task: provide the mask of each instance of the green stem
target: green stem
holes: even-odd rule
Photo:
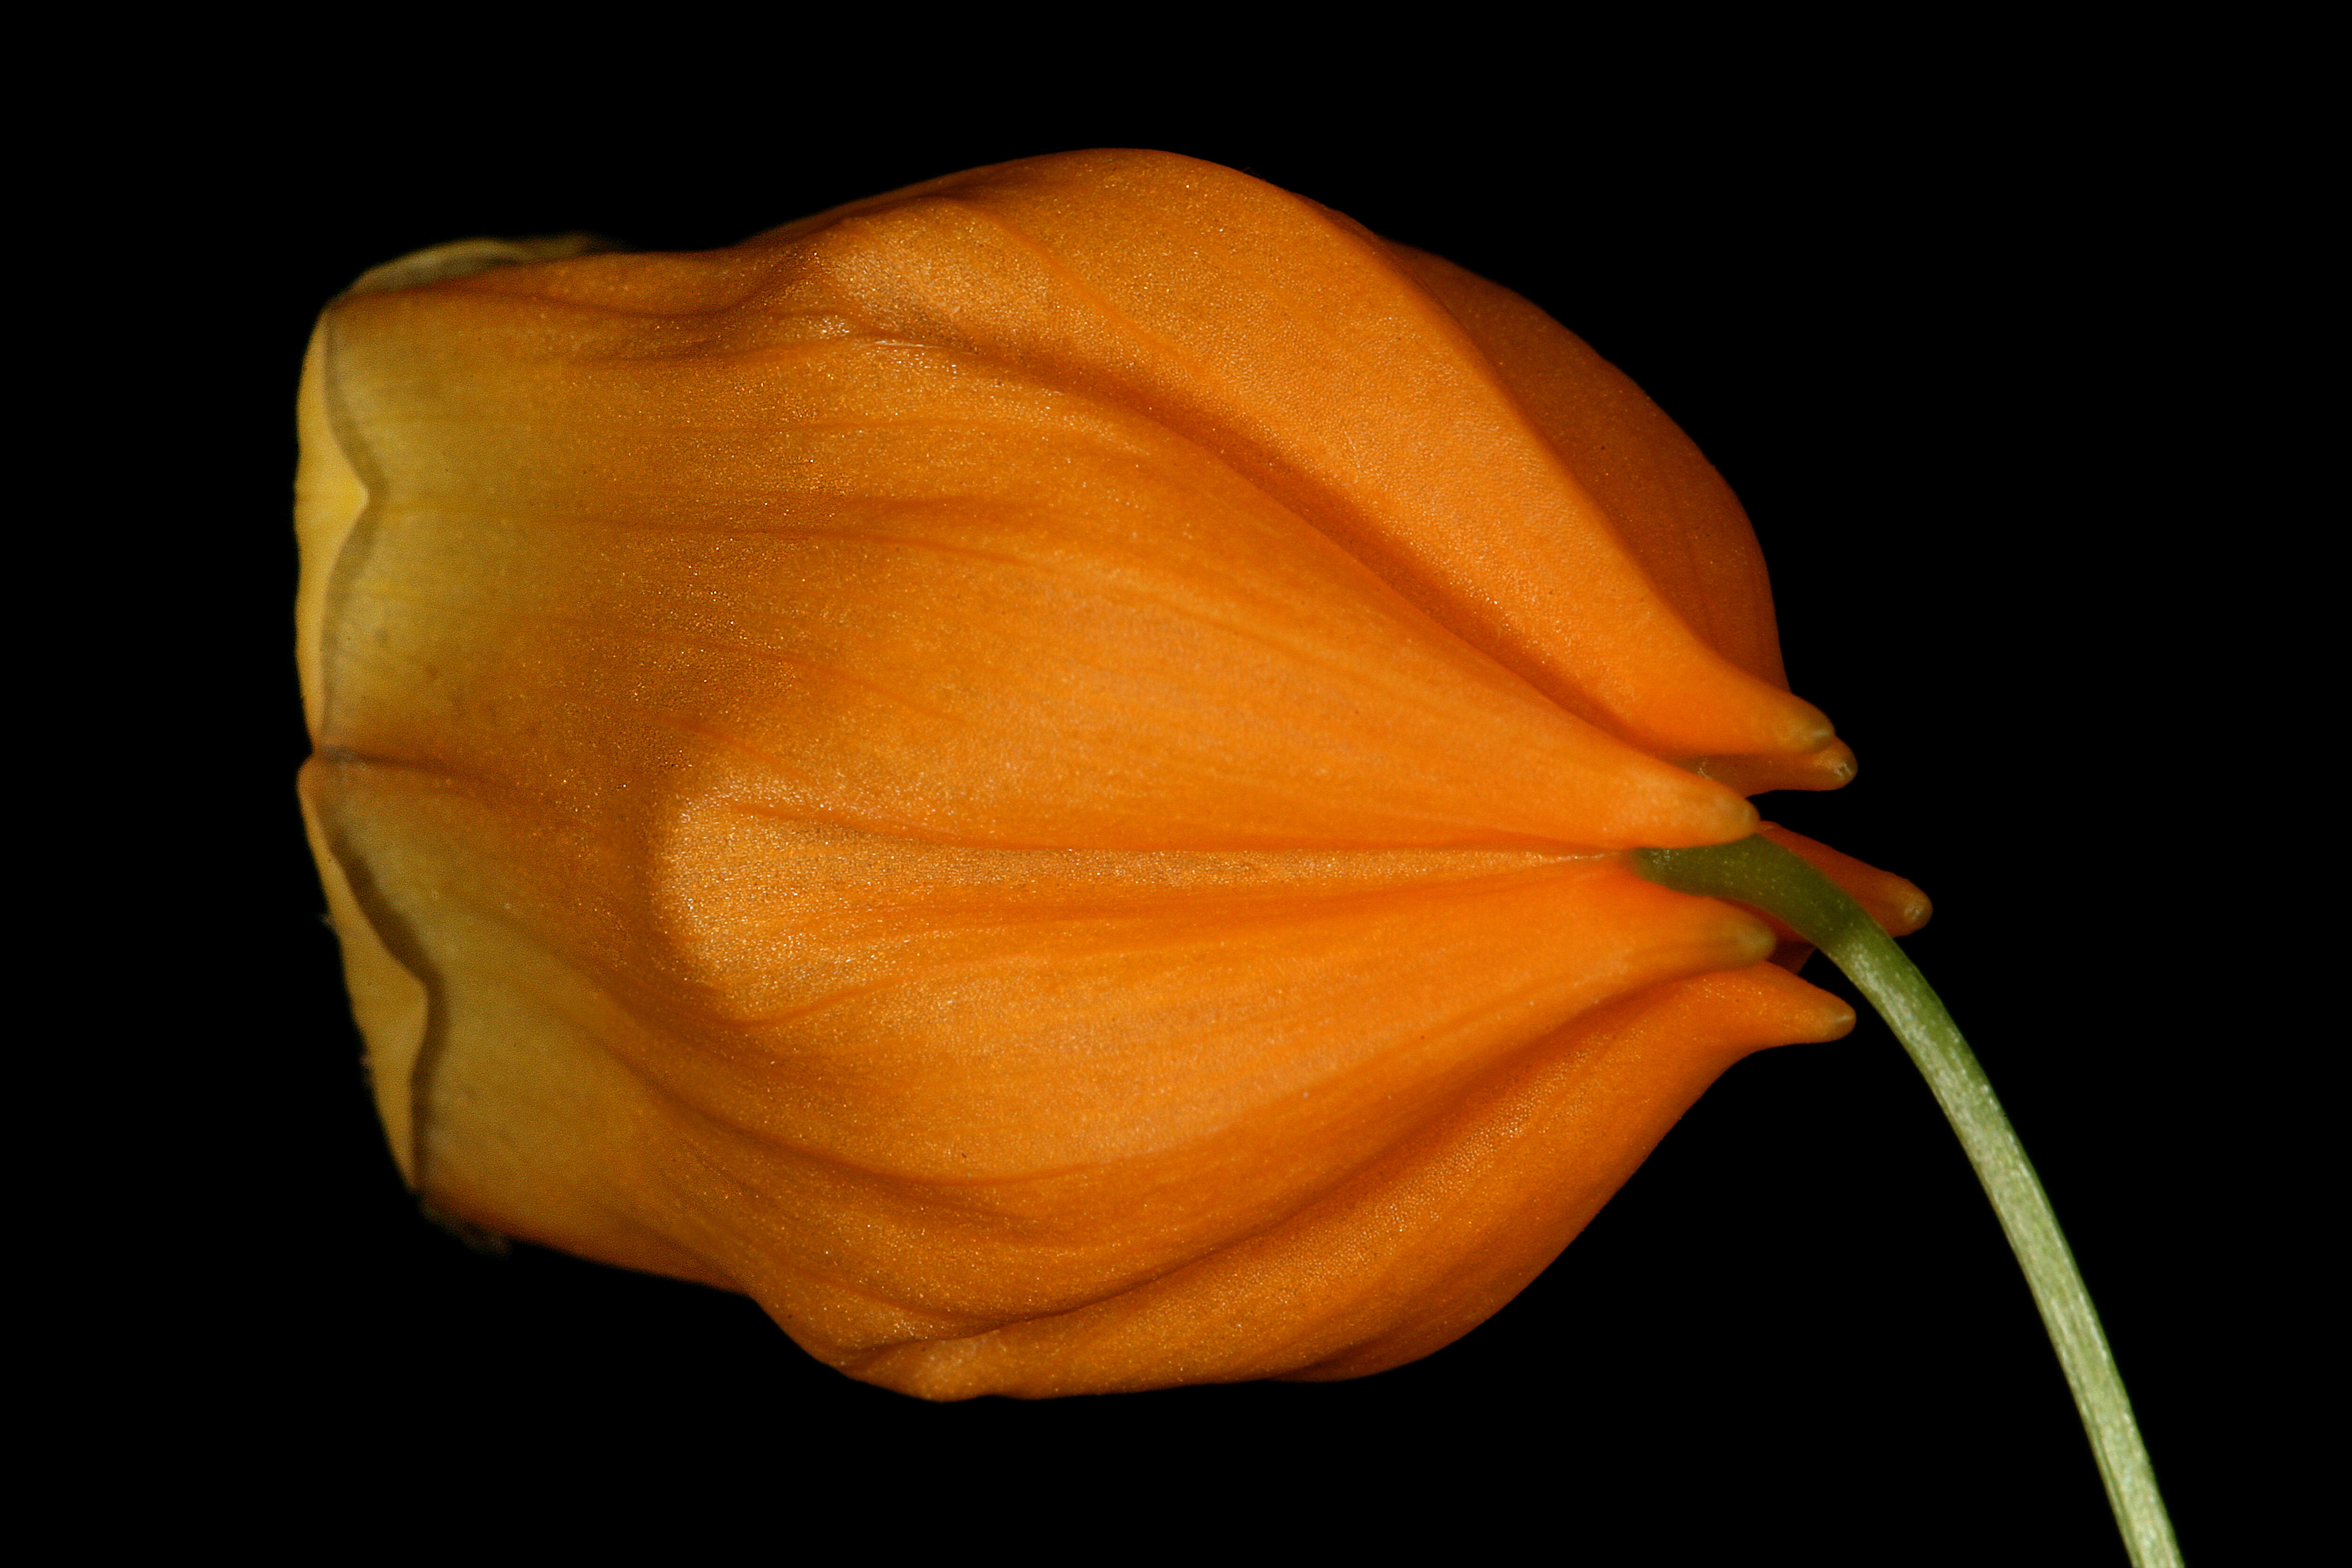
[[[2096,1313],[2043,1188],[1974,1054],[1917,968],[1859,904],[1800,857],[1759,836],[1730,844],[1681,850],[1643,849],[1633,858],[1641,875],[1676,890],[1735,901],[1778,917],[1829,956],[1874,1005],[1923,1073],[1969,1156],[2021,1264],[2088,1434],[2110,1502],[2135,1568],[2178,1568],[2180,1555],[2132,1408]]]

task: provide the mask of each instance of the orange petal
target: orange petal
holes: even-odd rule
[[[325,363],[336,429],[370,499],[344,544],[320,742],[362,756],[496,779],[642,780],[724,759],[730,794],[786,814],[915,837],[1011,846],[1224,847],[1562,842],[1607,847],[1715,842],[1747,832],[1753,814],[1734,792],[1626,745],[1556,706],[1420,612],[1310,526],[1193,444],[1129,410],[941,352],[829,331],[778,347],[772,310],[700,320],[683,346],[673,318],[455,287],[354,299],[333,318]],[[596,258],[615,299],[625,302],[632,258]]]
[[[993,1393],[1037,1396],[1274,1376],[1332,1379],[1362,1375],[1427,1355],[1483,1321],[1549,1263],[1618,1188],[1689,1105],[1736,1058],[1763,1045],[1838,1037],[1853,1024],[1844,1005],[1769,965],[1665,984],[1596,1015],[1500,1066],[1417,1136],[1284,1224],[1101,1304],[940,1342],[898,1344],[845,1363],[859,1377],[938,1400]]]

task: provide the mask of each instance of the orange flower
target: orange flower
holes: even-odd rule
[[[1557,1254],[1724,1067],[1756,1047],[1843,1034],[1848,1009],[1767,960],[1785,931],[1634,876],[1623,850],[1727,842],[1755,826],[1744,791],[1843,784],[1852,758],[1781,679],[1763,567],[1739,506],[1694,447],[1628,380],[1517,296],[1240,174],[1166,154],[1094,152],[987,168],[859,204],[704,255],[623,255],[471,241],[379,268],[321,320],[303,386],[301,665],[316,752],[301,785],[389,1137],[411,1184],[445,1213],[584,1256],[749,1291],[810,1351],[856,1376],[930,1397],[1058,1394],[1268,1376],[1351,1377],[1429,1353],[1486,1319]],[[1901,931],[1925,916],[1908,885],[1782,834]]]

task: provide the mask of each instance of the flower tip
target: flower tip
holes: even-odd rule
[[[1810,752],[1792,756],[1784,754],[1700,757],[1682,763],[1684,767],[1748,795],[1778,790],[1827,791],[1843,787],[1855,777],[1858,768],[1852,749],[1833,738],[1828,744]]]
[[[1752,803],[1743,796],[1727,789],[1716,804],[1717,809],[1710,815],[1712,818],[1706,826],[1706,838],[1694,839],[1694,843],[1732,843],[1756,833],[1760,816]]]
[[[1809,703],[1794,701],[1795,712],[1791,714],[1786,730],[1787,750],[1805,753],[1818,752],[1838,742],[1834,727],[1827,716]]]
[[[1759,963],[1770,959],[1780,944],[1780,939],[1769,923],[1741,910],[1742,917],[1732,937],[1738,966]]]

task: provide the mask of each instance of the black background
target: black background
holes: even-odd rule
[[[2016,65],[1969,79],[1727,95],[1663,71],[1601,104],[1556,83],[1481,94],[1449,57],[1442,103],[1410,66],[1337,79],[1213,69],[1181,91],[893,73],[863,56],[782,56],[709,86],[635,97],[627,61],[541,79],[426,64],[394,87],[315,64],[257,111],[226,89],[183,96],[121,174],[145,216],[112,249],[113,309],[141,323],[128,392],[160,430],[93,476],[137,509],[151,581],[140,698],[102,702],[113,736],[97,800],[138,825],[126,876],[168,895],[114,906],[120,944],[169,941],[173,979],[98,1000],[161,1046],[130,1065],[165,1161],[142,1164],[89,1312],[145,1371],[108,1408],[238,1480],[206,1509],[289,1489],[341,1500],[354,1531],[485,1497],[516,1518],[660,1509],[685,1536],[848,1511],[881,1539],[933,1528],[1055,1552],[1235,1539],[1329,1545],[1345,1531],[1443,1529],[1480,1556],[1532,1525],[1581,1561],[1706,1562],[1748,1547],[1818,1562],[2120,1562],[2094,1468],[2016,1268],[1931,1100],[1874,1020],[1841,1044],[1764,1052],[1731,1071],[1549,1273],[1484,1329],[1421,1363],[1348,1385],[1259,1384],[1045,1403],[931,1406],[852,1383],[808,1360],[744,1300],[521,1249],[478,1257],[418,1218],[379,1142],[290,787],[305,750],[290,656],[292,393],[311,315],[366,266],[446,238],[591,229],[646,248],[709,247],[824,206],[975,164],[1096,144],[1161,147],[1240,167],[1522,290],[1630,373],[1697,439],[1747,502],[1771,564],[1791,680],[1857,749],[1861,777],[1837,795],[1767,797],[1766,814],[1918,881],[1938,911],[1909,946],[1969,1032],[2052,1190],[2116,1343],[2192,1562],[2245,1560],[2278,1479],[2250,1409],[2269,1353],[2243,1298],[2273,1284],[2240,1221],[2272,1174],[2256,1108],[2284,1024],[2245,962],[2237,847],[2269,835],[2233,543],[2251,525],[2226,364],[2246,303],[2197,237],[2260,205],[2195,110]]]

